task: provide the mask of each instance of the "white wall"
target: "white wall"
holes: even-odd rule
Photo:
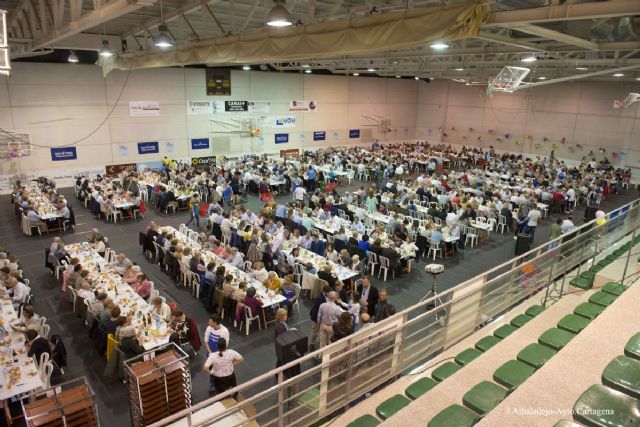
[[[474,87],[455,82],[443,81],[434,81],[430,84],[422,83],[419,90],[416,137],[484,147],[492,145],[498,150],[537,154],[548,157],[555,143],[555,153],[559,158],[579,160],[592,150],[599,160],[605,155],[615,164],[640,168],[640,118],[639,103],[633,104],[627,109],[616,109],[612,107],[614,99],[624,99],[629,92],[638,92],[640,85],[596,82],[571,82],[542,86],[509,94],[494,94],[491,98],[485,94],[485,87]],[[504,138],[506,133],[510,134],[509,138]],[[599,152],[602,147],[606,153]]]
[[[415,130],[417,92],[417,82],[411,80],[258,72],[232,71],[232,95],[228,97],[206,97],[204,69],[170,68],[111,73],[103,79],[100,67],[94,65],[15,63],[11,78],[0,77],[0,128],[30,133],[32,143],[46,147],[63,145],[86,137],[77,147],[78,160],[52,162],[49,148],[35,147],[30,157],[0,160],[0,176],[39,170],[87,168],[100,165],[158,160],[165,155],[175,158],[201,157],[216,154],[238,153],[255,152],[272,152],[284,149],[363,143],[378,137],[376,127],[362,116],[375,115],[390,118],[395,129],[390,138],[412,138]],[[208,99],[270,101],[270,115],[296,115],[296,127],[288,129],[263,129],[264,143],[261,139],[210,133],[209,116],[186,115],[186,101]],[[158,117],[130,117],[128,101],[159,101],[161,111]],[[317,100],[318,110],[312,113],[288,113],[289,100]],[[137,155],[137,142],[159,141],[160,154]],[[210,150],[191,150],[190,139],[212,137]],[[274,133],[289,133],[289,143],[275,145]],[[325,142],[313,142],[313,131],[326,131]],[[348,129],[360,129],[361,139],[348,139]],[[215,115],[223,121],[250,115]],[[166,142],[173,142],[174,153],[166,153]],[[128,147],[127,157],[120,154],[120,146]],[[104,125],[100,126],[112,108],[113,111]]]

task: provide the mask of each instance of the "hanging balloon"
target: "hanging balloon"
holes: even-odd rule
[[[456,131],[457,129],[456,128],[452,126],[451,129],[451,131]]]
[[[561,144],[565,144],[566,142],[566,138],[563,137],[560,141]]]
[[[604,148],[600,148],[599,150],[600,154],[602,154],[606,153],[606,150]]]
[[[447,133],[443,132],[442,135],[445,139],[448,135]]]
[[[471,133],[475,132],[474,131],[474,130],[471,126],[469,129],[470,134]]]
[[[520,145],[523,143],[519,140],[516,140],[515,143],[516,145]]]
[[[541,145],[542,144],[537,143],[535,144],[534,145],[535,149],[540,149]]]
[[[543,141],[546,142],[550,141],[549,140],[546,136],[544,138],[543,136]]]
[[[557,144],[553,143],[552,146],[552,147],[554,150],[557,149],[558,145],[557,147]]]
[[[501,138],[497,137],[496,140],[498,142],[502,142],[503,140]]]
[[[494,132],[494,130],[492,129],[488,129],[487,132],[489,134],[493,134]]]
[[[615,158],[617,158],[619,154],[618,152],[612,152],[612,156]]]
[[[526,137],[526,139],[530,140],[534,139],[533,138],[531,134],[527,134]]]

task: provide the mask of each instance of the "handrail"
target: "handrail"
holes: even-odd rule
[[[519,256],[511,259],[495,267],[457,285],[443,292],[437,297],[432,297],[401,311],[389,318],[366,329],[357,331],[346,339],[330,344],[224,392],[181,411],[151,425],[150,427],[162,427],[185,417],[190,419],[193,412],[207,407],[218,401],[222,400],[266,381],[273,381],[274,375],[280,379],[278,383],[259,392],[238,403],[207,422],[218,420],[231,413],[275,391],[282,390],[297,383],[301,376],[284,379],[286,370],[318,357],[323,359],[321,364],[312,367],[301,374],[311,376],[315,373],[321,373],[336,361],[330,358],[331,353],[347,347],[353,343],[363,343],[367,341],[367,337],[379,339],[378,334],[382,332],[382,336],[391,336],[397,332],[396,326],[400,321],[405,327],[408,322],[412,324],[444,310],[449,315],[454,303],[459,303],[472,296],[474,291],[469,292],[454,300],[452,296],[466,288],[470,288],[482,281],[481,289],[485,288],[488,283],[499,284],[507,275],[519,271],[519,267],[528,257],[538,253],[528,261],[544,260],[544,256],[553,252],[559,253],[564,248],[569,247],[581,234],[594,230],[600,230],[596,224],[597,218],[575,228],[567,242],[561,241],[568,236],[562,236],[538,246]],[[622,217],[633,208],[640,206],[640,199],[636,199],[607,214],[605,226],[615,218]],[[438,297],[442,300],[442,304],[409,320],[409,315],[419,309],[436,303]],[[505,268],[509,269],[494,278],[486,280],[489,274]],[[526,299],[534,293],[525,287],[522,299]],[[465,337],[458,337],[456,342],[443,342],[443,348],[447,348]],[[358,350],[357,346],[348,350],[352,353]],[[512,307],[508,306],[500,312],[507,311]],[[578,265],[585,261],[580,257]],[[543,286],[537,286],[535,290],[541,290]],[[551,247],[556,241],[559,246]],[[555,263],[551,261],[552,270]]]

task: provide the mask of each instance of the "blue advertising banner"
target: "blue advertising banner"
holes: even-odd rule
[[[349,130],[349,138],[359,138],[360,136],[360,130],[358,129],[354,129],[356,130]]]
[[[313,136],[313,140],[316,141],[323,141],[326,139],[326,135],[325,131],[314,131]]]
[[[275,142],[276,144],[287,143],[289,142],[289,135],[288,133],[285,133],[281,134],[275,134]]]
[[[209,149],[209,138],[193,138],[195,139],[191,139],[191,147],[193,150],[204,149]]]
[[[73,160],[77,159],[77,154],[76,147],[59,147],[57,148],[51,148],[51,155],[52,161],[58,161]]]
[[[137,144],[138,152],[139,155],[146,154],[159,153],[159,145],[157,141],[152,141],[150,142],[141,142]]]

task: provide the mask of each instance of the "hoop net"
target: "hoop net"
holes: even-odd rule
[[[489,80],[487,88],[487,93],[502,92],[510,93],[516,90],[530,71],[530,69],[522,67],[517,67],[505,66],[495,78]]]

